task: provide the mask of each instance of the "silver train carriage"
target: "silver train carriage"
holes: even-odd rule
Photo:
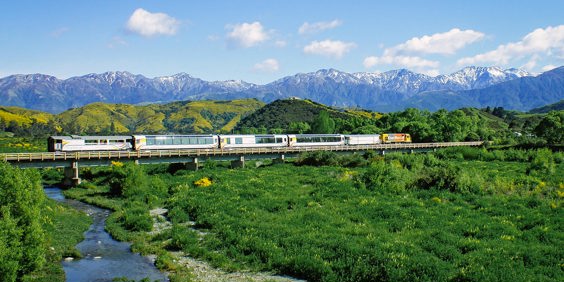
[[[79,136],[74,135],[70,136],[50,136],[48,139],[48,152],[65,151],[107,151],[130,150],[132,149],[132,136]]]

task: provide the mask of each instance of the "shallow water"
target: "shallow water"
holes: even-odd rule
[[[82,259],[63,261],[62,263],[66,276],[67,281],[94,281],[98,282],[105,281],[111,281],[115,278],[120,277],[126,277],[130,280],[140,280],[147,277],[150,281],[168,281],[165,275],[158,271],[150,259],[131,252],[129,243],[120,242],[113,240],[109,234],[104,230],[105,220],[110,213],[108,210],[103,209],[71,199],[66,199],[59,188],[53,188],[49,187],[44,189],[46,195],[50,198],[62,203],[65,203],[77,209],[85,212],[93,219],[93,223],[84,235],[85,239],[76,246],[79,251],[83,255]]]

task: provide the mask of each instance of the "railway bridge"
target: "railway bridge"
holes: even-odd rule
[[[132,161],[138,164],[176,163],[184,163],[188,169],[197,170],[200,162],[211,160],[231,161],[232,167],[244,167],[245,160],[272,159],[277,162],[283,162],[285,158],[294,157],[304,152],[321,151],[329,151],[339,153],[346,153],[375,151],[383,155],[391,151],[407,152],[409,153],[434,151],[439,148],[466,146],[481,146],[483,141],[473,142],[412,143],[382,144],[350,146],[323,146],[301,147],[277,147],[269,148],[191,149],[144,151],[89,151],[67,152],[41,152],[19,153],[6,153],[0,154],[0,159],[19,167],[26,168],[64,168],[65,174],[65,185],[75,185],[80,184],[79,167],[102,166],[109,166],[114,161]]]

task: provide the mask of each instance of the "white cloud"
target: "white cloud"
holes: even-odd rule
[[[442,33],[438,33],[431,35],[425,35],[421,37],[415,37],[407,41],[392,48],[387,49],[384,51],[384,55],[390,55],[412,53],[437,54],[450,55],[469,44],[473,43],[482,39],[486,36],[483,33],[472,30],[461,30],[457,28],[454,28],[449,31]]]
[[[498,65],[506,65],[511,61],[525,57],[533,56],[547,56],[551,57],[555,54],[564,54],[564,25],[553,27],[550,26],[545,29],[539,28],[523,37],[521,41],[499,45],[495,50],[469,57],[462,58],[457,61],[458,66],[471,65],[483,63],[492,63]],[[531,61],[529,61],[528,65],[531,65]]]
[[[307,34],[316,33],[324,30],[336,28],[342,24],[342,20],[335,19],[335,20],[328,22],[318,22],[310,24],[311,23],[305,22],[298,30],[299,34]]]
[[[420,69],[431,68],[436,68],[440,65],[438,61],[433,61],[424,59],[420,57],[414,56],[403,56],[401,55],[397,56],[393,56],[385,55],[381,57],[371,56],[364,59],[363,64],[366,68],[370,68],[376,65],[392,65],[397,67],[414,68]]]
[[[549,65],[551,64],[544,66],[541,70],[544,72],[549,71],[558,67],[554,65]]]
[[[150,37],[158,35],[175,35],[177,31],[180,24],[180,21],[163,13],[151,13],[141,8],[137,8],[130,17],[127,23],[127,29],[132,32],[137,33],[141,35],[146,37]]]
[[[231,29],[227,36],[229,42],[242,47],[248,48],[256,45],[267,40],[269,37],[268,33],[265,30],[260,22],[254,22],[252,23],[246,23],[226,26],[226,28]]]
[[[356,44],[352,42],[348,42],[328,40],[322,41],[313,41],[308,45],[304,47],[303,52],[307,54],[315,54],[320,55],[337,58],[341,58],[345,54],[349,52],[352,49],[356,47]]]
[[[279,70],[279,64],[277,60],[275,59],[270,58],[263,61],[254,65],[253,70],[261,72],[275,72]]]

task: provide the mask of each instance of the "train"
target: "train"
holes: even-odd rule
[[[253,148],[266,147],[270,148],[281,147],[341,146],[370,145],[384,143],[411,143],[411,136],[406,133],[386,133],[382,134],[356,135],[330,134],[275,134],[253,135],[134,135],[112,136],[79,136],[75,135],[65,136],[49,136],[48,141],[48,152],[101,151],[139,151],[162,150],[195,149],[212,149]]]

